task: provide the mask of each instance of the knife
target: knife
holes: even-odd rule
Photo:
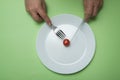
[[[80,24],[74,34],[71,40],[72,41],[77,34],[78,32],[85,22],[85,20],[82,20]]]

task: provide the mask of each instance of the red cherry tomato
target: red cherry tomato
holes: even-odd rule
[[[68,47],[70,44],[70,43],[69,39],[64,39],[63,42],[64,46]]]

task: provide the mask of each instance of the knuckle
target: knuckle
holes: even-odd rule
[[[26,11],[29,12],[33,11],[33,8],[27,8]]]
[[[25,10],[28,12],[30,12],[30,9],[28,8]]]

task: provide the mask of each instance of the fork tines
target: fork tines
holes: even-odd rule
[[[56,34],[59,38],[63,39],[67,36],[65,34],[62,30],[58,30],[56,33]]]

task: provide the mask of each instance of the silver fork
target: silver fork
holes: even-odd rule
[[[58,29],[58,27],[52,24],[51,26],[52,30],[55,32],[56,35],[57,35],[59,38],[63,40],[66,37],[66,34],[61,29]],[[57,29],[58,29],[58,30]]]

